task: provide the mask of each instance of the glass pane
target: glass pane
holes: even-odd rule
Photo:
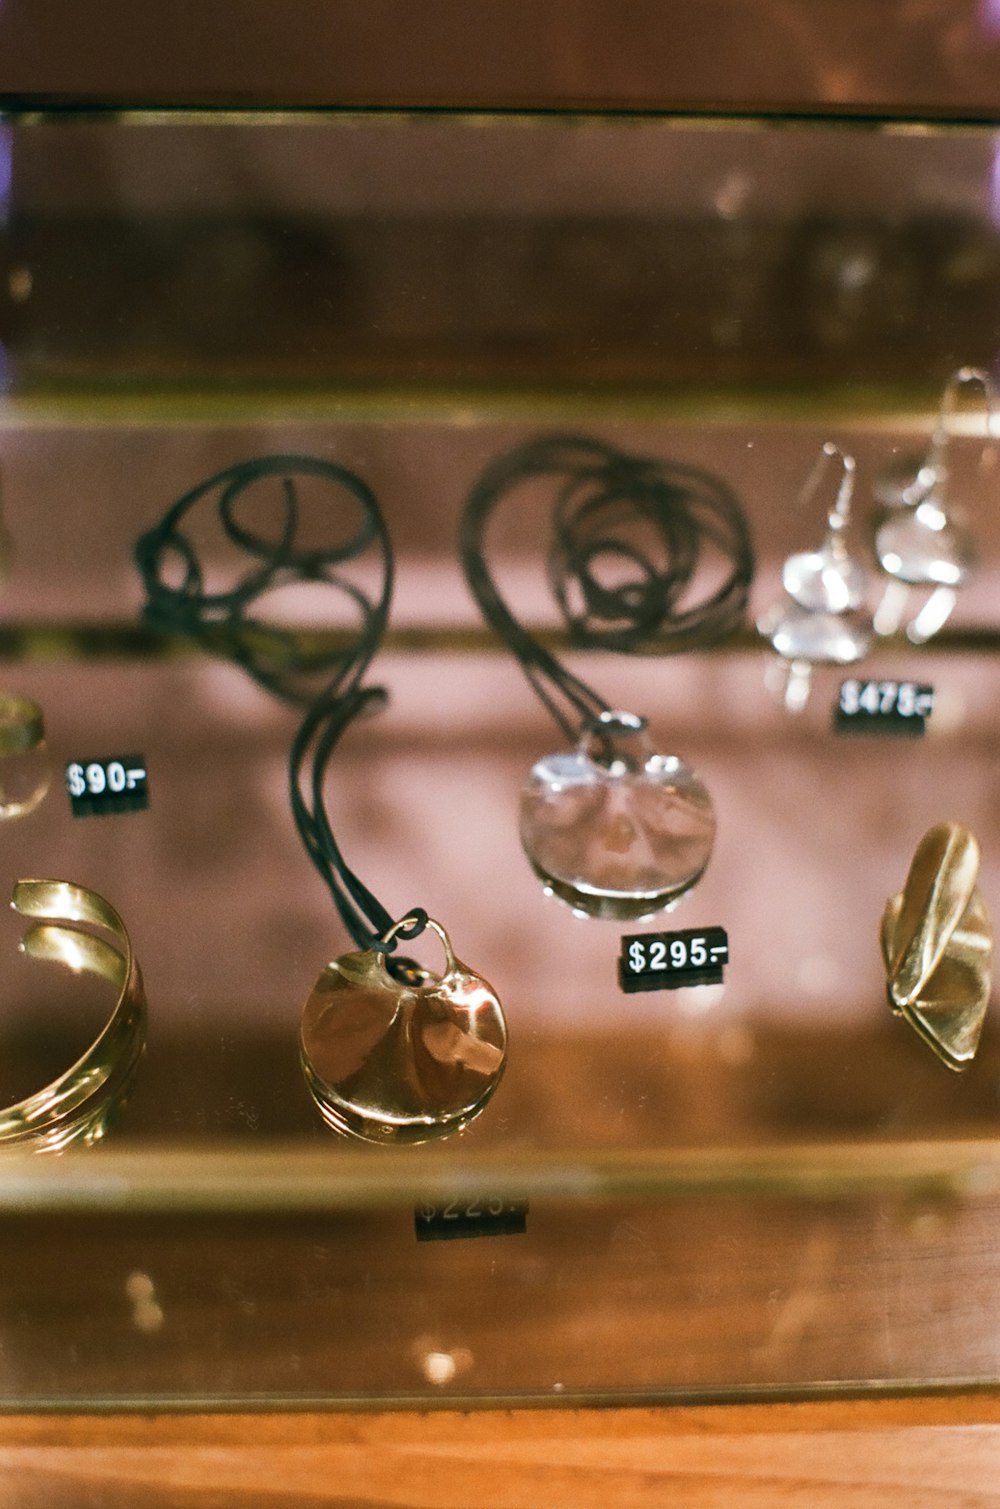
[[[11,121],[3,130],[7,287],[2,330],[8,383],[20,395],[71,389],[85,397],[168,390],[223,395],[230,410],[255,390],[460,391],[466,396],[543,385],[578,403],[636,388],[703,404],[725,393],[809,392],[847,386],[854,403],[875,403],[882,388],[928,395],[961,362],[993,360],[1000,304],[995,131],[984,127],[931,132],[820,125],[796,129],[650,118],[431,116],[254,118]]]
[[[98,890],[124,914],[147,982],[149,1037],[128,1098],[100,1147],[0,1160],[0,1405],[340,1404],[368,1400],[650,1399],[997,1381],[996,1347],[982,1317],[994,1296],[999,1038],[991,1015],[973,1067],[952,1076],[887,1005],[878,924],[926,828],[954,818],[980,838],[983,898],[993,906],[999,844],[993,751],[998,704],[995,473],[980,468],[983,419],[963,408],[949,462],[979,560],[945,630],[921,649],[897,636],[863,662],[865,677],[932,684],[936,704],[924,739],[847,738],[832,731],[841,671],[817,671],[805,711],[787,712],[754,620],[776,596],[785,557],[820,543],[826,504],[798,496],[823,441],[836,439],[858,462],[852,545],[872,571],[874,490],[887,465],[928,443],[941,383],[961,362],[994,363],[998,277],[992,130],[932,134],[529,118],[7,122],[4,509],[13,548],[0,634],[4,683],[45,708],[53,787],[32,815],[4,825],[6,877],[67,877]],[[391,690],[387,710],[354,726],[334,760],[328,803],[345,855],[396,915],[424,904],[502,997],[511,1035],[509,1068],[492,1102],[463,1135],[436,1146],[387,1151],[333,1138],[309,1098],[298,1063],[298,1017],[319,971],[349,943],[291,822],[286,761],[297,718],[236,668],[144,625],[134,543],[189,487],[238,460],[280,451],[324,456],[356,471],[378,492],[399,558],[391,631],[371,675]],[[542,891],[517,841],[517,796],[528,769],[564,739],[476,614],[454,548],[463,501],[487,462],[533,434],[568,429],[716,473],[738,493],[759,558],[746,629],[697,655],[592,656],[567,649],[546,579],[547,520],[540,509],[508,512],[497,530],[498,573],[513,604],[611,704],[646,714],[659,749],[683,754],[710,787],[720,833],[706,876],[661,926],[728,930],[724,985],[625,995],[616,972],[625,925],[581,919]],[[6,1096],[44,1085],[86,1047],[107,1011],[108,982],[77,979],[17,953],[23,920],[4,920]],[[149,771],[149,810],[75,818],[62,782],[65,764],[134,753]],[[347,623],[309,588],[286,609],[301,632],[339,643]],[[528,1202],[524,1229],[473,1235],[481,1209]]]

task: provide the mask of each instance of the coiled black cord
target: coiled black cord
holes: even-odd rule
[[[426,924],[426,912],[412,907],[388,944],[382,940],[395,919],[345,861],[331,827],[323,796],[329,762],[346,728],[363,712],[385,704],[385,688],[362,683],[386,630],[394,576],[394,561],[390,538],[374,493],[352,471],[315,457],[290,454],[253,458],[221,471],[186,493],[134,547],[145,590],[144,619],[159,629],[185,635],[242,666],[257,683],[284,701],[307,709],[292,744],[289,763],[290,798],[294,820],[307,854],[326,884],[350,936],[360,948],[394,949],[397,939],[416,936]],[[279,587],[308,582],[325,584],[346,595],[358,613],[359,629],[347,649],[307,651],[295,631],[272,625],[254,615],[254,605]],[[222,591],[206,591],[205,570],[187,527],[200,519],[213,509],[224,537],[248,561],[233,585]],[[301,513],[299,491],[302,482],[317,480],[333,488],[331,518],[342,531],[348,502],[346,531],[336,544],[305,548],[297,544]],[[340,569],[373,549],[379,565],[377,590],[370,595]],[[265,534],[240,519],[252,507],[276,518],[274,531]],[[172,585],[165,573],[180,562],[180,582]]]
[[[279,454],[247,460],[217,473],[183,495],[135,545],[135,556],[147,595],[142,616],[154,627],[195,639],[208,650],[237,662],[263,687],[287,703],[306,705],[321,685],[346,688],[352,666],[360,660],[367,665],[384,631],[392,585],[392,553],[374,494],[353,472],[313,456]],[[275,590],[296,582],[324,582],[349,597],[357,608],[361,626],[356,644],[346,651],[303,648],[302,636],[254,617],[254,605]],[[301,548],[295,543],[300,521],[299,488],[303,479],[318,479],[336,489],[335,517],[342,526],[345,493],[353,516],[346,537],[332,546]],[[188,529],[213,508],[226,541],[237,548],[248,564],[226,590],[206,591],[204,568]],[[373,544],[381,552],[383,583],[379,598],[374,603],[338,568],[364,554]],[[240,519],[240,509],[262,508],[277,517],[273,534],[265,535]],[[179,563],[182,577],[175,585],[165,575]]]
[[[736,496],[717,478],[694,468],[628,454],[599,441],[575,435],[557,435],[531,440],[493,461],[473,486],[465,505],[460,526],[460,553],[466,578],[486,620],[514,654],[543,703],[571,740],[610,706],[522,626],[499,592],[486,560],[485,533],[495,509],[519,489],[540,481],[549,485],[552,530],[547,562],[550,584],[574,645],[589,649],[670,653],[714,644],[736,628],[745,614],[755,564],[748,524]]]

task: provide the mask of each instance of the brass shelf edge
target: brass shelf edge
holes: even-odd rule
[[[70,620],[0,623],[0,660],[34,662],[123,659],[157,660],[197,658],[211,651],[184,636],[150,628],[134,620]],[[385,654],[449,653],[502,653],[503,647],[487,627],[473,623],[467,625],[441,622],[389,628],[384,643]],[[932,640],[918,646],[903,637],[884,639],[879,648],[885,654],[901,651],[919,658],[960,653],[993,654],[1000,652],[1000,625],[947,626]],[[716,643],[687,652],[700,655],[753,654],[773,655],[770,644],[750,626]],[[314,626],[294,626],[302,649],[329,654],[353,644],[353,632]],[[574,647],[563,630],[528,624],[529,633],[549,649],[592,654],[599,652]],[[642,652],[651,658],[668,653],[667,643],[653,638]]]
[[[735,1383],[712,1385],[665,1385],[661,1388],[569,1388],[556,1392],[532,1391],[374,1393],[370,1394],[286,1395],[265,1392],[206,1396],[169,1393],[79,1395],[0,1398],[0,1418],[36,1416],[46,1420],[67,1416],[93,1417],[97,1427],[121,1433],[117,1415],[148,1416],[151,1409],[169,1415],[252,1418],[261,1414],[299,1416],[362,1413],[366,1415],[416,1413],[420,1416],[492,1411],[568,1412],[574,1410],[655,1410],[664,1406],[691,1409],[761,1405],[821,1405],[828,1402],[946,1401],[974,1397],[985,1411],[992,1417],[991,1402],[1000,1406],[1000,1379],[992,1376],[964,1375],[951,1379],[831,1379],[797,1384]],[[164,1421],[151,1416],[150,1425],[163,1427]]]
[[[857,432],[897,431],[924,437],[935,419],[936,389],[892,384],[828,383],[806,386],[675,383],[666,380],[661,384],[596,384],[583,391],[558,382],[530,387],[362,385],[268,388],[236,383],[202,390],[165,388],[133,392],[66,390],[5,395],[0,401],[0,430],[64,428],[207,427],[276,424],[406,425],[447,424],[460,429],[513,421],[541,425],[574,422],[666,422],[722,428],[739,424],[828,427],[831,422]],[[959,428],[971,434],[986,433],[977,418],[960,416]]]
[[[339,1148],[302,1148],[286,1142],[250,1150],[240,1143],[195,1151],[157,1144],[125,1151],[72,1152],[51,1161],[12,1151],[0,1157],[0,1208],[8,1214],[143,1214],[152,1212],[233,1214],[412,1208],[417,1202],[480,1197],[492,1192],[510,1198],[570,1202],[638,1198],[671,1200],[711,1197],[771,1197],[801,1200],[833,1200],[911,1194],[988,1201],[1000,1200],[1000,1144],[986,1139],[767,1146],[752,1148],[665,1148],[626,1153],[551,1150],[539,1153],[422,1151],[419,1159],[387,1150],[376,1157]]]

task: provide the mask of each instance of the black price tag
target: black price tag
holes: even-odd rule
[[[421,1202],[415,1209],[415,1233],[418,1241],[449,1240],[525,1233],[529,1202],[485,1193],[480,1197],[465,1196],[441,1202]]]
[[[834,717],[835,732],[918,737],[925,732],[927,720],[933,711],[934,687],[909,681],[883,680],[863,680],[852,678],[842,682]]]
[[[631,993],[723,982],[723,968],[729,958],[727,934],[721,926],[707,928],[624,936],[618,963],[619,982],[623,991]]]
[[[94,816],[147,809],[149,803],[146,764],[142,755],[128,755],[70,762],[66,767],[66,786],[73,816]]]

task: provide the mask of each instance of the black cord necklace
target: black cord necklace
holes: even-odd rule
[[[261,686],[290,705],[308,705],[320,690],[332,696],[345,695],[357,684],[384,635],[393,583],[393,559],[390,541],[375,496],[361,479],[345,468],[312,456],[278,454],[243,461],[210,477],[183,495],[135,545],[135,555],[145,590],[144,619],[154,627],[197,640],[207,650],[236,662]],[[353,602],[361,621],[356,643],[347,650],[304,649],[302,635],[254,616],[254,611],[268,595],[292,583],[325,583]],[[302,513],[300,490],[311,481],[330,488],[330,517],[347,528],[344,539],[321,547],[297,545]],[[224,543],[236,549],[238,562],[225,589],[208,590],[205,566],[191,532],[215,520]],[[372,547],[379,553],[380,590],[373,599],[342,571]],[[249,521],[261,513],[275,525],[267,534]],[[167,574],[180,566],[180,579],[172,582]]]
[[[144,617],[156,627],[185,635],[240,665],[267,691],[306,710],[292,743],[288,766],[293,818],[308,856],[329,889],[340,917],[358,949],[325,966],[305,1006],[300,1032],[300,1058],[308,1087],[326,1122],[337,1131],[379,1142],[416,1142],[458,1131],[480,1112],[499,1081],[506,1057],[506,1029],[501,1006],[488,982],[455,958],[447,932],[418,905],[395,919],[346,861],[334,834],[323,796],[332,756],[347,728],[365,711],[386,702],[385,690],[363,680],[387,627],[394,573],[391,541],[375,496],[362,480],[343,467],[309,456],[281,455],[252,459],[224,470],[186,493],[137,543],[135,553],[146,591]],[[324,583],[348,598],[358,616],[358,629],[346,649],[305,649],[300,634],[255,616],[267,594],[296,583]],[[335,545],[299,545],[300,489],[318,482],[332,488],[330,518],[345,532]],[[236,547],[242,565],[225,590],[206,590],[206,572],[190,529],[215,520],[227,545]],[[392,957],[399,941],[414,938],[428,928],[437,933],[445,952],[445,970],[436,976],[411,959]],[[378,562],[378,589],[366,592],[344,569],[372,550]],[[262,512],[276,523],[266,532],[246,521]],[[172,584],[166,573],[180,562],[180,579]]]
[[[552,522],[547,574],[574,646],[632,652],[687,650],[719,641],[743,619],[754,571],[753,550],[743,510],[725,484],[701,471],[630,455],[584,436],[556,435],[530,441],[495,460],[475,483],[466,501],[460,528],[460,553],[467,580],[486,620],[514,655],[538,696],[576,749],[538,760],[521,795],[521,839],[529,860],[547,889],[585,916],[643,917],[666,907],[695,884],[709,860],[716,824],[708,791],[683,760],[654,752],[645,718],[612,707],[523,626],[504,600],[487,563],[486,531],[499,505],[521,492],[545,488]]]

